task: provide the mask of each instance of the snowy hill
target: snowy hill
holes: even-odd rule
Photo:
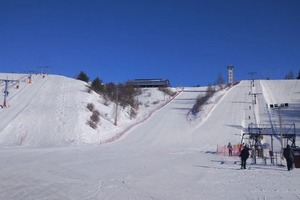
[[[256,165],[252,164],[250,170],[239,170],[239,158],[216,154],[218,145],[225,146],[229,141],[235,144],[241,142],[241,136],[247,129],[248,124],[278,124],[278,110],[270,108],[269,104],[282,103],[289,103],[289,106],[281,110],[283,123],[295,123],[296,131],[299,135],[300,119],[300,91],[299,80],[270,81],[266,80],[256,81],[253,88],[251,81],[241,81],[238,85],[216,92],[195,116],[189,113],[198,95],[205,92],[206,87],[186,88],[173,99],[166,98],[155,90],[145,91],[139,98],[145,106],[140,108],[140,115],[134,121],[126,117],[126,109],[120,112],[120,126],[113,126],[114,117],[113,104],[105,106],[97,94],[87,94],[85,83],[60,76],[34,76],[32,84],[28,84],[26,76],[13,77],[10,73],[9,78],[21,80],[19,89],[9,88],[9,108],[1,109],[0,136],[1,147],[0,152],[1,167],[0,180],[0,199],[142,199],[273,199],[300,199],[298,185],[300,174],[299,168],[288,172],[283,165],[272,165],[268,159],[266,165],[259,159]],[[85,106],[89,103],[94,103],[101,113],[101,128],[95,130],[86,125],[86,121],[91,114]],[[274,144],[277,149],[280,144],[278,138],[274,138]],[[101,145],[65,145],[68,144],[100,144]],[[278,159],[277,164],[285,164],[284,160]],[[9,75],[2,74],[3,79]],[[248,167],[252,161],[248,159]],[[55,147],[43,148],[50,145]],[[257,94],[256,100],[253,94]],[[269,142],[266,136],[265,142]]]
[[[111,140],[132,126],[148,117],[154,110],[159,108],[169,100],[169,96],[156,89],[144,89],[139,98],[141,111],[135,119],[131,119],[127,108],[118,108],[118,126],[114,126],[115,116],[115,104],[111,102],[106,101],[94,92],[88,93],[87,84],[81,81],[60,76],[50,75],[45,76],[41,75],[33,75],[29,85],[29,76],[22,74],[0,74],[0,79],[18,80],[20,82],[11,82],[8,84],[9,88],[9,94],[7,100],[8,108],[2,109],[0,113],[1,119],[5,119],[0,122],[0,144],[11,145],[51,146],[73,144],[97,144]],[[100,113],[100,123],[98,128],[94,129],[87,125],[91,112],[86,107],[91,102]],[[2,91],[4,91],[5,82],[0,85]],[[16,85],[19,85],[17,90]]]

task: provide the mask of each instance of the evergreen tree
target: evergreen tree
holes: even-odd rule
[[[98,77],[96,77],[92,83],[91,86],[91,90],[92,88],[95,92],[100,93],[104,93],[104,86],[102,80]]]
[[[297,79],[300,79],[300,71],[299,71]]]
[[[81,71],[79,75],[77,77],[78,80],[83,80],[81,81],[88,82],[89,80],[89,76],[88,78],[87,74],[82,71]]]

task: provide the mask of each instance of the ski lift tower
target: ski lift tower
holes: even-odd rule
[[[257,95],[262,95],[262,93],[251,93],[251,92],[248,94],[253,96],[253,100],[252,104],[255,105],[257,102]]]
[[[254,79],[255,81],[254,76],[254,75],[258,73],[256,72],[250,72],[247,74],[251,75],[251,87],[252,87],[256,86],[254,84]]]
[[[30,73],[28,77],[29,80],[28,81],[29,84],[33,83],[32,82],[32,72],[30,70]]]
[[[33,70],[29,70],[28,73],[29,73],[28,78],[28,83],[31,84],[32,82],[32,74],[35,73]]]
[[[7,102],[7,97],[9,93],[8,90],[8,83],[11,82],[11,83],[15,82],[19,83],[19,80],[12,80],[4,79],[0,79],[0,81],[4,81],[5,82],[4,97],[3,107],[8,107]]]
[[[234,66],[230,65],[227,67],[228,71],[228,85],[231,85],[232,87],[233,83],[233,72]]]
[[[46,74],[46,70],[51,67],[49,66],[43,66],[39,67],[41,70],[41,74],[44,75]]]

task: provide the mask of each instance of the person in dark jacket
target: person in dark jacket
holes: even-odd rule
[[[242,148],[244,149],[242,150],[239,157],[241,157],[241,169],[246,169],[246,162],[249,157],[249,149],[246,145]]]
[[[233,148],[230,142],[229,142],[227,146],[228,150],[229,157],[230,156],[232,156],[232,150]]]
[[[292,168],[293,170],[294,155],[292,150],[288,144],[287,146],[284,150],[283,152],[283,156],[285,157],[287,164],[287,168],[289,172]]]

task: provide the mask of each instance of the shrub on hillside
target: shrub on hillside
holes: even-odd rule
[[[136,117],[138,113],[138,111],[136,109],[132,108],[130,110],[130,119],[132,119]]]
[[[97,129],[98,126],[96,125],[98,124],[92,121],[90,119],[87,123],[91,128],[96,129]]]
[[[155,105],[159,103],[160,101],[161,100],[157,100],[151,103],[154,105]]]
[[[87,105],[87,109],[92,112],[94,111],[95,107],[93,103],[88,103]]]
[[[193,107],[191,111],[193,112],[191,113],[195,115],[198,111],[199,113],[200,108],[207,102],[210,97],[212,97],[215,92],[215,88],[210,85],[209,85],[206,91],[205,95],[200,95],[197,97],[196,102]]]
[[[96,129],[98,124],[100,121],[100,112],[97,110],[95,110],[95,107],[93,103],[88,103],[87,105],[87,109],[92,112],[92,115],[91,115],[89,120],[87,122],[88,125],[94,129]]]
[[[97,124],[99,123],[100,119],[99,115],[100,117],[100,114],[98,110],[94,110],[92,116],[91,115],[90,120]]]

